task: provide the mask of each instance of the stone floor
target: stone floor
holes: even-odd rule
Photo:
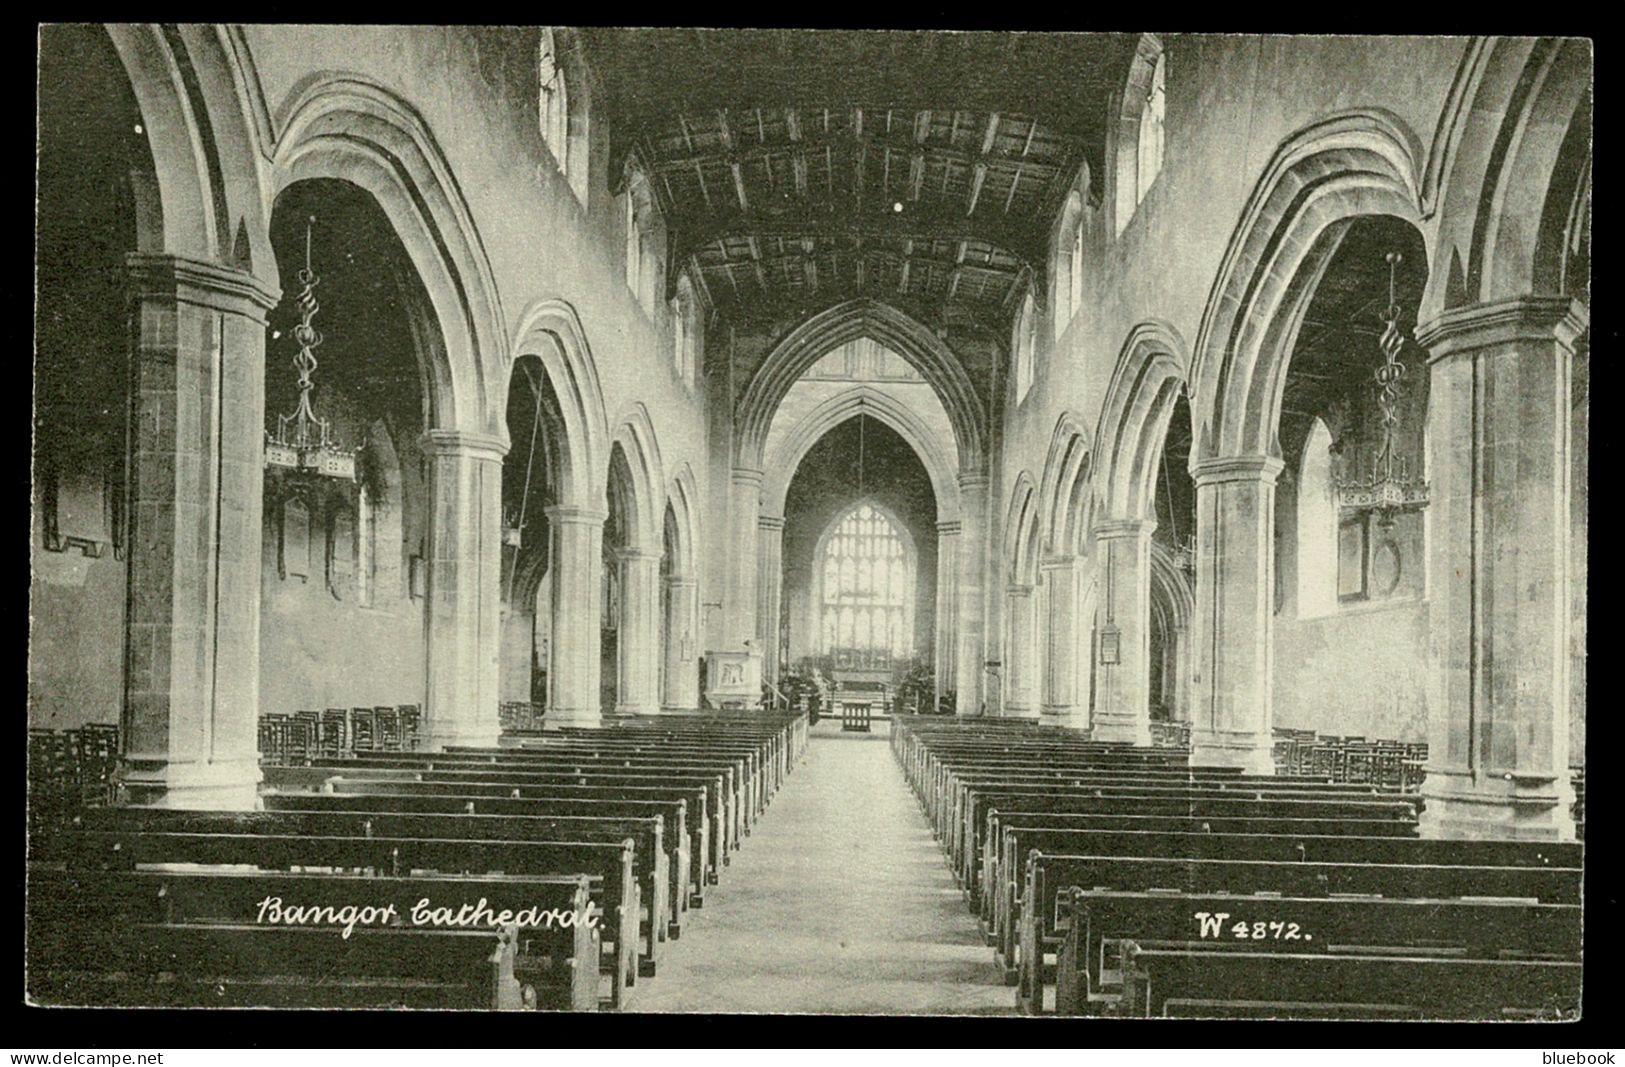
[[[1014,990],[1001,984],[995,962],[889,749],[882,723],[874,735],[840,734],[838,723],[825,722],[815,729],[807,753],[724,872],[720,885],[708,889],[703,909],[691,912],[680,940],[669,944],[657,977],[640,982],[628,1007],[638,1011],[1002,1014],[1014,1012]]]

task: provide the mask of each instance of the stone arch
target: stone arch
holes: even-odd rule
[[[1169,419],[1175,410],[1177,398],[1184,389],[1188,358],[1185,345],[1177,330],[1165,322],[1149,321],[1133,327],[1123,347],[1102,408],[1096,435],[1101,455],[1099,496],[1104,515],[1116,519],[1142,519],[1150,516],[1152,504],[1152,483],[1160,461]]]
[[[1193,587],[1189,575],[1177,564],[1168,548],[1159,541],[1151,540],[1151,577],[1154,593],[1152,600],[1155,605],[1159,599],[1167,610],[1169,623],[1179,629],[1188,629],[1195,608]]]
[[[971,380],[953,351],[927,327],[893,306],[864,297],[841,303],[809,317],[780,340],[753,376],[737,408],[735,424],[741,430],[737,467],[762,470],[762,455],[772,419],[786,393],[800,376],[830,350],[861,336],[869,336],[907,359],[925,378],[941,400],[953,427],[960,471],[984,470],[985,408]]]
[[[835,395],[804,416],[765,458],[764,470],[768,472],[764,481],[762,513],[771,516],[783,515],[789,484],[808,451],[830,430],[858,414],[870,416],[897,432],[919,456],[931,480],[939,522],[960,519],[959,489],[950,457],[943,454],[941,443],[927,424],[900,401],[871,386],[860,383]]]
[[[1558,294],[1563,286],[1561,250],[1573,219],[1572,205],[1589,179],[1591,58],[1589,43],[1582,39],[1532,38],[1476,38],[1468,44],[1440,118],[1425,175],[1426,206],[1439,211],[1439,237],[1421,319],[1425,322],[1454,307],[1525,296]]]
[[[560,505],[596,512],[603,510],[602,486],[608,470],[609,435],[603,397],[594,362],[580,319],[573,307],[561,300],[551,299],[532,304],[521,317],[511,348],[517,357],[532,356],[539,360],[559,401],[565,431],[562,441],[554,442],[560,453],[557,469],[559,477],[558,496]]]
[[[1168,549],[1154,539],[1150,546],[1150,607],[1154,627],[1160,629],[1162,639],[1161,664],[1152,663],[1161,675],[1163,695],[1173,695],[1169,712],[1175,721],[1189,720],[1190,628],[1195,608],[1192,577],[1177,565]]]
[[[1008,581],[1013,584],[1033,585],[1036,581],[1037,569],[1036,535],[1039,511],[1036,486],[1030,472],[1024,471],[1018,475],[1011,494],[1005,527],[1006,535],[1005,545],[1006,575]]]
[[[1201,322],[1189,376],[1195,429],[1192,461],[1239,456],[1280,457],[1276,436],[1281,391],[1301,316],[1344,231],[1360,216],[1386,214],[1417,224],[1422,214],[1418,141],[1399,118],[1382,110],[1346,111],[1313,123],[1285,140],[1267,164],[1225,252]]]
[[[105,25],[129,79],[141,112],[158,179],[156,211],[142,228],[141,251],[170,254],[234,266],[250,272],[272,287],[278,284],[277,268],[269,244],[269,181],[265,163],[263,109],[250,56],[237,35],[222,27],[199,25],[166,26],[130,23]]]
[[[666,499],[675,519],[675,551],[672,563],[672,575],[695,578],[700,557],[698,547],[701,543],[698,503],[699,498],[695,479],[690,465],[685,461],[668,484]]]
[[[1081,552],[1087,529],[1087,490],[1093,439],[1083,431],[1083,419],[1074,412],[1066,411],[1060,417],[1053,432],[1039,492],[1040,541],[1044,555],[1065,556]]]
[[[645,406],[640,401],[621,419],[611,442],[611,451],[618,445],[627,462],[631,491],[628,501],[627,548],[658,554],[662,545],[666,481],[663,474],[660,454],[651,419]]]
[[[377,200],[403,243],[428,293],[446,341],[442,365],[434,368],[437,427],[486,434],[505,440],[508,345],[498,292],[491,266],[456,178],[426,123],[410,105],[383,87],[356,75],[325,75],[303,86],[287,103],[275,155],[275,190],[307,178],[339,178],[361,187]]]

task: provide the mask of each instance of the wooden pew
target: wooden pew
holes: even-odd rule
[[[1139,892],[1157,889],[1182,892],[1279,893],[1285,896],[1318,897],[1340,894],[1438,899],[1481,896],[1529,899],[1544,903],[1579,904],[1581,877],[1580,867],[1451,865],[1449,852],[1427,853],[1420,847],[1504,843],[1387,839],[1393,844],[1419,850],[1411,853],[1396,853],[1388,863],[1262,859],[1198,858],[1181,849],[1154,856],[1135,853],[1143,843],[1109,845],[1115,834],[1099,834],[1102,854],[1050,855],[1035,851],[1028,854],[1020,917],[1017,956],[1018,1006],[1033,1012],[1042,1007],[1043,953],[1051,947],[1059,948],[1057,902],[1061,889],[1077,886]],[[1441,863],[1419,863],[1415,857],[1443,859]]]
[[[205,812],[167,809],[105,808],[86,812],[81,821],[84,828],[104,832],[146,833],[251,834],[315,837],[367,837],[527,841],[575,841],[613,844],[630,837],[636,845],[635,871],[640,884],[639,898],[648,914],[648,925],[642,936],[640,970],[652,976],[667,934],[670,862],[665,852],[662,821],[658,818],[608,818],[577,816],[528,816],[338,811]]]
[[[981,907],[975,884],[977,849],[988,811],[998,808],[1032,808],[1082,813],[1162,815],[1213,818],[1244,817],[1248,818],[1335,819],[1352,818],[1414,824],[1417,806],[1407,799],[1372,799],[1273,791],[1266,788],[1235,793],[1173,788],[1149,794],[1121,791],[1108,785],[1053,788],[1000,786],[967,794],[963,819],[957,820],[949,844],[954,865],[967,889],[973,911]]]
[[[1274,1017],[1322,1018],[1342,1016],[1351,990],[1362,998],[1354,1007],[1400,1005],[1424,1019],[1491,1020],[1535,1010],[1547,1018],[1572,1018],[1577,1008],[1582,965],[1576,961],[1473,959],[1451,957],[1285,953],[1216,952],[1190,948],[1134,948],[1127,953],[1124,999],[1128,1014],[1146,1017],[1229,1015],[1235,1002],[1259,1007]],[[1378,1008],[1384,1018],[1394,1009]]]
[[[617,1008],[625,1006],[627,989],[636,983],[640,901],[635,869],[636,845],[630,838],[611,844],[562,841],[552,842],[365,837],[305,837],[265,834],[147,833],[84,831],[75,834],[78,868],[128,870],[143,865],[184,863],[210,865],[240,865],[274,869],[312,868],[362,870],[403,877],[417,872],[540,875],[585,873],[591,877],[594,896],[605,916],[601,937],[612,944],[612,1003]]]
[[[565,768],[541,771],[524,769],[463,770],[366,767],[353,762],[315,761],[311,767],[282,769],[273,775],[267,767],[267,779],[280,788],[302,787],[334,792],[388,791],[395,792],[439,792],[445,795],[489,796],[498,795],[543,795],[560,787],[597,787],[606,797],[673,796],[701,797],[690,808],[710,820],[708,881],[714,885],[738,842],[733,804],[723,789],[720,778],[704,777],[684,773],[575,771]]]
[[[1223,859],[1226,844],[1239,840],[1262,854],[1237,854],[1233,858],[1315,859],[1326,853],[1340,859],[1381,860],[1394,852],[1380,843],[1389,838],[1415,836],[1415,824],[1352,817],[1346,820],[1254,817],[1153,816],[1037,813],[1014,816],[990,812],[980,897],[991,940],[1003,962],[1013,960],[1016,944],[1015,922],[1019,914],[1018,900],[1024,877],[1024,860],[1028,851],[1099,854],[1103,848],[1149,848],[1147,855],[1163,855],[1159,849],[1178,846],[1190,835],[1218,836],[1219,842],[1202,841],[1193,853]],[[1347,851],[1327,843],[1345,838],[1366,843],[1366,847]],[[1101,844],[1109,833],[1111,842]]]
[[[504,798],[470,798],[382,794],[365,795],[293,792],[263,793],[261,801],[267,811],[409,814],[449,814],[559,818],[576,816],[612,819],[660,818],[663,838],[672,862],[667,881],[671,898],[667,913],[672,924],[668,937],[678,938],[693,895],[703,886],[706,828],[702,821],[690,831],[686,818],[686,801],[547,798],[523,800]]]
[[[708,816],[704,790],[672,787],[545,784],[427,782],[410,779],[323,777],[316,787],[304,792],[351,796],[373,795],[435,797],[467,803],[504,799],[521,800],[567,799],[620,801],[627,800],[679,800],[685,802],[692,817],[702,829],[703,845],[696,853],[706,865],[702,884],[716,884],[718,877],[718,849],[715,843],[716,821]],[[288,795],[299,791],[281,787],[277,793]],[[698,896],[693,904],[702,903]]]
[[[30,994],[43,1003],[148,1006],[244,1005],[251,1006],[598,1009],[600,945],[586,876],[475,878],[427,876],[391,877],[246,871],[146,870],[93,871],[31,866],[28,871],[27,952]],[[280,905],[335,909],[317,925],[276,925]],[[435,907],[461,908],[468,903],[469,926],[436,925]],[[515,919],[528,908],[547,912],[543,926],[497,923],[505,910]],[[344,915],[346,907],[394,908],[389,921],[370,914]],[[343,935],[345,920],[372,919]],[[552,921],[563,914],[573,917],[568,925]],[[473,913],[483,899],[490,913]]]
[[[1124,970],[1113,950],[1131,943],[1143,948],[1204,948],[1234,952],[1454,954],[1476,959],[1517,957],[1579,960],[1581,947],[1581,910],[1579,906],[1470,899],[1340,899],[1207,893],[1181,894],[1095,890],[1074,887],[1060,895],[1060,904],[1067,931],[1057,964],[1056,1011],[1061,1014],[1101,1014],[1116,1011]],[[1352,987],[1340,996],[1345,1001],[1358,998]]]

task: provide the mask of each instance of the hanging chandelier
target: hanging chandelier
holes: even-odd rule
[[[293,359],[299,391],[299,403],[292,414],[279,415],[276,433],[266,432],[265,462],[266,468],[299,474],[354,480],[356,471],[355,451],[342,448],[333,439],[329,420],[317,416],[312,407],[313,374],[319,364],[313,351],[323,342],[322,334],[312,323],[321,306],[313,293],[320,279],[313,269],[311,258],[312,229],[315,219],[313,215],[307,220],[304,267],[296,275],[301,288],[295,300],[301,320],[291,331],[299,350]]]
[[[1405,368],[1399,357],[1404,345],[1404,335],[1398,324],[1400,312],[1396,299],[1397,268],[1403,257],[1398,253],[1387,253],[1386,260],[1389,266],[1389,303],[1381,317],[1384,326],[1379,342],[1383,357],[1374,374],[1382,423],[1382,440],[1371,458],[1369,474],[1340,480],[1338,487],[1339,502],[1343,508],[1376,512],[1383,526],[1391,525],[1397,513],[1425,506],[1429,493],[1426,482],[1410,477],[1408,461],[1396,452],[1399,423],[1398,407]]]

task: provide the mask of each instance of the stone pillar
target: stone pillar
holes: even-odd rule
[[[280,294],[244,272],[177,257],[136,254],[128,260],[134,343],[128,508],[130,526],[121,781],[126,799],[135,804],[180,808],[249,809],[257,804],[260,577],[263,493],[265,316]]]
[[[605,512],[564,506],[546,508],[552,538],[550,572],[552,627],[549,661],[549,705],[544,719],[547,726],[597,726],[601,723],[600,695],[602,543]]]
[[[699,707],[698,668],[698,579],[689,576],[673,575],[665,578],[668,595],[668,616],[666,621],[665,660],[665,689],[661,699],[661,710],[668,712],[693,711]]]
[[[659,554],[633,549],[624,549],[617,553],[621,579],[621,617],[619,621],[618,668],[616,713],[632,715],[651,715],[659,712],[658,669],[661,653],[659,646],[659,619],[660,595]]]
[[[1005,698],[1002,715],[1014,718],[1038,718],[1039,711],[1035,701],[1037,648],[1036,643],[1034,589],[1032,585],[1012,584],[1007,587],[1006,603],[1007,627],[1005,636],[1004,673]]]
[[[1047,558],[1039,564],[1044,574],[1042,605],[1040,611],[1045,649],[1042,695],[1042,717],[1045,722],[1059,726],[1082,728],[1088,725],[1086,707],[1081,706],[1077,682],[1079,675],[1079,652],[1077,618],[1078,586],[1077,559],[1071,556]]]
[[[1092,736],[1093,740],[1150,745],[1149,687],[1150,683],[1150,564],[1151,536],[1156,524],[1150,520],[1109,520],[1096,525],[1094,532],[1100,567],[1099,637],[1093,669],[1096,673],[1096,701]],[[1115,657],[1110,646],[1115,641]]]
[[[426,633],[425,747],[437,751],[449,745],[494,745],[500,734],[499,711],[501,607],[501,476],[507,444],[499,438],[453,430],[428,430],[418,442],[430,465],[431,520],[429,525]]]
[[[1198,549],[1194,615],[1191,628],[1192,708],[1192,764],[1202,766],[1239,766],[1252,773],[1273,774],[1272,743],[1273,526],[1275,482],[1284,464],[1278,458],[1258,456],[1206,460],[1193,470],[1197,494]]]
[[[730,648],[735,650],[754,649],[760,653],[757,629],[757,558],[762,472],[756,469],[735,467],[731,474],[729,503],[732,521],[726,590],[728,594],[726,638]]]
[[[961,716],[979,716],[985,699],[985,674],[984,623],[986,576],[985,552],[989,479],[984,473],[961,472],[958,479],[963,516],[958,542],[957,615],[957,714]]]
[[[944,693],[954,690],[957,684],[958,649],[957,644],[959,552],[961,524],[957,521],[940,521],[937,525],[937,565],[934,650],[935,701],[939,702]]]
[[[761,515],[757,520],[757,638],[762,657],[762,676],[764,682],[776,685],[779,679],[781,602],[783,578],[782,561],[782,545],[785,520],[782,516]]]
[[[1451,310],[1418,330],[1418,341],[1431,352],[1430,385],[1430,725],[1423,828],[1425,836],[1573,839],[1569,750],[1571,378],[1575,340],[1588,324],[1585,306],[1563,298],[1526,298]]]

